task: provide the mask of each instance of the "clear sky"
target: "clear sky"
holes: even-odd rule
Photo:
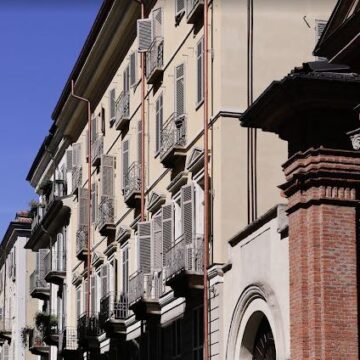
[[[51,114],[99,9],[102,1],[96,0],[0,0],[0,102],[2,130],[0,136],[0,154],[1,158],[0,177],[0,243],[9,222],[14,218],[16,210],[27,209],[29,201],[36,198],[34,191],[25,179],[34,158],[52,122]]]

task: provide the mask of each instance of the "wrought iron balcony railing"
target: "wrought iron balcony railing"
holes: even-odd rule
[[[74,166],[72,169],[72,191],[73,193],[77,192],[78,188],[80,188],[82,184],[82,167],[80,166]]]
[[[110,320],[123,320],[127,319],[129,315],[128,302],[128,298],[126,294],[120,294],[118,297],[115,292],[110,292],[100,300],[100,316],[99,314],[100,324],[101,328],[104,328],[106,322]]]
[[[171,248],[167,251],[165,258],[167,270],[167,278],[171,277],[182,271],[187,271],[197,273],[203,273],[203,235],[197,235],[191,243],[186,243],[184,237],[180,237]]]
[[[165,280],[162,272],[153,272],[149,274],[145,274],[141,271],[139,271],[130,276],[129,285],[129,304],[131,305],[140,300],[151,301],[155,301],[159,299],[165,292]]]
[[[30,276],[30,294],[34,297],[38,297],[37,294],[38,293],[39,297],[42,293],[43,297],[49,294],[50,286],[45,280],[45,276],[44,271],[35,270]]]
[[[185,115],[177,116],[174,112],[165,123],[161,131],[161,138],[160,157],[163,158],[173,149],[176,147],[184,148],[186,145],[186,120]]]
[[[92,156],[92,164],[93,166],[97,166],[100,164],[101,158],[104,152],[104,138],[102,135],[98,135],[96,138],[96,139],[92,144],[91,154]]]
[[[99,228],[100,229],[109,224],[114,224],[114,198],[112,197],[106,196],[102,196],[101,199],[98,210],[98,215],[97,224]]]
[[[139,193],[141,189],[141,179],[140,175],[141,171],[141,164],[138,162],[133,162],[130,166],[128,170],[127,174],[125,174],[124,179],[123,193],[126,201],[135,193]]]
[[[116,117],[115,127],[120,130],[123,126],[125,121],[128,121],[130,118],[130,96],[129,92],[126,92],[122,91],[119,96],[115,103]]]
[[[77,329],[76,327],[72,327],[66,326],[59,336],[59,351],[60,353],[66,351],[76,351],[78,348],[78,340]]]
[[[80,341],[85,339],[89,337],[96,337],[100,336],[102,332],[100,326],[98,313],[96,313],[88,315],[85,313],[86,314],[82,314],[78,320],[78,325],[77,330],[78,338]]]
[[[147,82],[151,84],[159,74],[159,73],[163,71],[164,61],[163,62],[164,54],[164,42],[163,37],[156,37],[151,44],[149,49],[146,53],[146,72]]]
[[[88,231],[88,226],[86,225],[80,225],[78,229],[76,235],[76,253],[78,258],[81,257],[87,253]]]

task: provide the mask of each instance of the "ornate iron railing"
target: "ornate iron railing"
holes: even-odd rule
[[[86,314],[82,314],[78,320],[78,325],[77,329],[78,339],[82,340],[87,337],[95,337],[100,336],[102,332],[100,327],[99,318],[98,314],[90,314],[90,316],[89,316],[85,313]]]
[[[97,223],[99,228],[102,228],[104,225],[109,224],[113,224],[114,222],[114,212],[115,214],[114,207],[114,198],[106,196],[102,196],[101,199],[98,210],[98,216]]]
[[[116,115],[116,126],[124,120],[128,120],[130,117],[130,96],[129,92],[126,92],[122,91],[117,99],[115,103]]]
[[[44,272],[45,276],[51,272],[53,271],[58,272],[62,272],[66,271],[66,263],[64,255],[65,255],[63,251],[57,252],[59,251],[53,250],[54,251],[50,252],[45,256],[44,261]]]
[[[35,270],[30,276],[30,293],[37,289],[47,289],[51,286],[45,281],[45,275],[44,273],[39,271],[40,270]]]
[[[117,297],[115,292],[110,292],[100,300],[100,313],[99,317],[100,321],[100,325],[103,329],[106,322],[107,321],[112,319],[117,320],[124,320],[128,317],[129,313],[128,306],[128,298],[126,294],[121,294]]]
[[[183,271],[199,272],[203,272],[203,237],[197,234],[191,243],[186,243],[183,236],[170,248],[166,254],[165,258],[167,270],[167,278],[171,277],[177,273]]]
[[[59,352],[66,350],[69,351],[73,351],[78,349],[78,344],[77,339],[78,341],[77,328],[75,327],[70,327],[68,326],[64,328],[64,330],[60,333],[59,338]]]
[[[129,304],[132,304],[141,299],[148,300],[157,300],[164,294],[165,290],[165,283],[162,272],[153,272],[149,274],[145,274],[141,271],[137,271],[137,272],[130,276],[129,283]]]
[[[102,135],[98,135],[96,138],[96,139],[92,144],[91,152],[92,158],[92,162],[93,164],[100,159],[102,154],[103,156],[104,148],[104,138]]]
[[[133,162],[130,166],[127,173],[124,177],[124,184],[123,191],[125,199],[126,200],[133,194],[137,192],[140,192],[141,188],[141,179],[140,175],[141,171],[141,164],[138,162]]]
[[[80,252],[87,251],[88,229],[88,226],[86,225],[80,225],[78,229],[76,235],[76,252],[77,256]]]
[[[82,184],[82,167],[80,166],[74,166],[72,169],[72,191],[75,192]]]
[[[175,147],[186,147],[186,120],[185,115],[177,116],[174,112],[165,123],[161,131],[161,139],[160,156],[163,157],[172,149]]]
[[[163,68],[163,58],[164,42],[163,37],[156,37],[151,44],[149,49],[146,53],[146,74],[147,78],[150,78],[152,74],[153,74],[155,70],[162,70]]]

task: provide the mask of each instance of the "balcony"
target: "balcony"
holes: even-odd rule
[[[121,293],[118,297],[113,291],[104,297],[100,301],[100,327],[105,330],[107,336],[111,338],[118,337],[126,337],[126,320],[129,315],[128,304],[128,300],[127,295]]]
[[[69,355],[70,356],[76,353],[78,349],[78,341],[77,328],[75,327],[69,327],[67,326],[61,333],[59,337],[59,353],[63,356]]]
[[[82,167],[80,166],[74,166],[72,169],[72,193],[77,196],[78,190],[82,185]]]
[[[153,316],[159,316],[161,313],[161,307],[159,301],[160,297],[165,293],[165,282],[162,273],[158,273],[154,272],[150,274],[145,274],[141,271],[139,271],[130,276],[129,284],[129,308],[133,310],[138,320],[145,320]]]
[[[138,162],[133,162],[130,166],[127,173],[124,177],[124,185],[123,189],[124,199],[127,206],[131,208],[135,208],[139,206],[141,197],[141,179],[140,175],[141,171],[141,164]]]
[[[204,0],[187,0],[187,23],[190,24],[194,24],[203,19]]]
[[[115,123],[116,130],[120,131],[124,129],[130,120],[130,96],[129,92],[126,92],[122,91],[115,103],[116,116]]]
[[[76,235],[76,255],[79,260],[85,260],[88,254],[88,226],[84,225],[80,225],[78,229]]]
[[[98,210],[98,225],[99,231],[102,236],[107,236],[114,235],[116,231],[116,227],[114,221],[114,198],[107,196],[102,196],[101,199]]]
[[[50,294],[50,286],[45,280],[45,278],[44,273],[38,270],[35,270],[30,276],[30,294],[32,298],[36,298],[38,299],[45,300],[49,298]]]
[[[162,127],[161,135],[160,160],[165,167],[170,168],[174,167],[176,163],[180,160],[185,160],[186,156],[186,120],[185,115],[177,116],[174,112]]]
[[[191,243],[186,243],[183,237],[180,237],[165,255],[166,266],[167,268],[166,285],[170,286],[174,291],[175,296],[180,297],[186,297],[189,290],[203,290],[203,237],[198,234]]]
[[[163,59],[164,41],[162,37],[156,37],[153,41],[149,49],[146,53],[146,76],[148,84],[154,84],[157,80],[163,73]]]
[[[66,267],[65,254],[62,252],[53,251],[48,253],[45,257],[44,262],[44,267],[45,281],[59,285],[63,282],[66,276]]]
[[[12,319],[8,318],[1,317],[0,320],[0,338],[4,339],[11,340],[12,332]]]
[[[104,138],[102,135],[98,135],[96,138],[96,139],[92,144],[91,154],[92,158],[92,165],[96,167],[98,167],[99,166],[101,162],[101,158],[104,152]]]
[[[43,334],[37,329],[31,329],[30,333],[29,334],[29,349],[30,351],[33,355],[44,356],[48,355],[50,351],[50,347],[46,344],[45,343],[43,339]]]
[[[83,313],[78,320],[77,332],[79,345],[85,348],[90,347],[98,346],[99,343],[98,338],[102,333],[102,329],[100,327],[99,317],[97,313],[88,315]]]
[[[44,337],[44,342],[50,346],[58,346],[59,344],[59,340],[60,336],[59,332],[58,327],[57,325],[49,325],[47,329],[46,328],[46,333]]]

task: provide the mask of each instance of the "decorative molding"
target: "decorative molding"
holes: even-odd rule
[[[360,128],[357,128],[357,129],[347,133],[347,134],[350,138],[352,145],[353,149],[356,150],[360,150]]]
[[[81,283],[82,279],[82,278],[81,274],[77,271],[76,270],[73,274],[72,279],[72,284],[75,286],[79,285]]]
[[[188,179],[188,174],[190,174],[186,171],[182,171],[171,181],[167,188],[167,190],[173,194],[175,194],[181,187],[187,183]]]
[[[103,264],[104,260],[104,256],[98,253],[99,252],[94,252],[92,260],[92,263],[95,268],[97,268],[101,265]]]
[[[131,237],[131,231],[132,231],[130,227],[122,225],[119,229],[116,236],[116,240],[121,244],[122,244]]]
[[[148,211],[152,213],[156,213],[166,201],[166,197],[164,194],[160,194],[154,191],[153,191],[150,196],[149,201],[148,208],[147,206]]]
[[[115,253],[118,249],[118,243],[115,241],[114,241],[110,243],[107,247],[104,252],[104,255],[109,258],[111,255]]]

